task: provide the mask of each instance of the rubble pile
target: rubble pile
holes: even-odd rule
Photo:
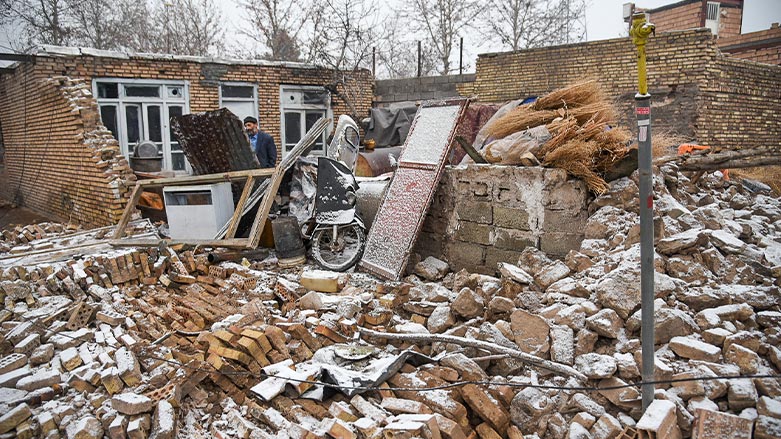
[[[50,244],[39,242],[45,238],[51,238],[63,236],[74,233],[78,230],[77,226],[70,224],[66,225],[57,223],[48,223],[44,223],[13,227],[13,229],[5,229],[0,232],[0,253],[15,253],[32,250],[42,250],[53,247]],[[38,241],[35,247],[25,245],[33,241]]]
[[[612,181],[608,191],[593,200],[582,246],[562,260],[553,260],[534,248],[527,248],[519,260],[498,264],[496,276],[450,272],[447,264],[430,257],[411,267],[402,283],[383,282],[363,273],[342,274],[309,269],[270,269],[270,261],[209,264],[206,253],[167,247],[115,251],[54,264],[0,269],[0,293],[5,303],[0,315],[0,437],[135,438],[139,437],[306,438],[566,438],[667,437],[703,435],[703,431],[721,431],[727,437],[779,437],[781,417],[781,200],[707,174],[695,184],[669,164],[656,177],[656,400],[643,417],[640,399],[640,311],[638,189],[632,177]]]

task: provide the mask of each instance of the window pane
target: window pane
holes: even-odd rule
[[[118,83],[98,83],[97,87],[98,91],[98,98],[104,98],[115,99],[119,97],[118,88]]]
[[[101,117],[102,122],[105,127],[112,132],[113,136],[118,140],[117,121],[117,107],[113,105],[104,105],[100,107]]]
[[[126,116],[127,132],[127,141],[130,145],[130,143],[137,143],[140,139],[140,114],[138,106],[127,106],[125,109]]]
[[[129,85],[125,85],[125,95],[129,97],[160,97],[160,86],[149,86]]]
[[[175,142],[177,140],[173,131],[171,128],[171,118],[181,116],[183,113],[183,106],[172,106],[170,105],[166,108],[168,109],[169,123],[169,134],[171,142]]]
[[[186,169],[185,164],[185,158],[183,153],[179,152],[171,152],[172,169],[176,171],[182,171]]]
[[[156,142],[162,142],[162,135],[161,112],[161,107],[156,105],[152,106],[147,106],[147,115],[149,127],[149,140]]]
[[[318,111],[307,111],[305,115],[306,123],[306,129],[307,131],[312,128],[319,118],[320,119],[325,113]],[[324,145],[325,133],[324,133],[315,141],[313,149],[315,151],[324,151]]]
[[[325,90],[304,90],[303,97],[303,104],[312,105],[317,105],[328,106],[329,100],[329,93]]]
[[[301,138],[301,126],[300,113],[296,112],[287,112],[284,114],[285,126],[285,144],[294,144],[298,142]]]
[[[168,86],[167,89],[167,96],[170,98],[183,98],[184,94],[183,87],[179,86]]]
[[[221,85],[222,98],[243,98],[252,99],[254,96],[254,86],[229,85]]]

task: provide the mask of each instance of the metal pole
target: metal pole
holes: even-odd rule
[[[463,75],[463,37],[460,37],[460,43],[459,62],[459,75]]]
[[[654,252],[652,159],[651,134],[651,97],[648,92],[646,72],[646,59],[645,48],[648,37],[655,29],[654,25],[646,22],[645,15],[641,13],[633,15],[630,35],[638,51],[638,92],[635,97],[638,134],[639,158],[638,158],[640,209],[641,315],[642,381],[642,407],[644,411],[654,400],[655,385],[649,383],[654,380],[655,359],[654,340]]]
[[[372,47],[372,76],[375,77],[376,77],[376,47]]]
[[[418,56],[417,77],[421,77],[422,75],[422,64],[421,66],[422,60],[422,45],[421,41],[418,41],[417,44]]]

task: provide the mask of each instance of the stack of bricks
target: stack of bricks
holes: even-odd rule
[[[565,170],[536,167],[517,167],[472,165],[467,167],[448,167],[443,175],[414,250],[423,257],[432,256],[448,261],[453,270],[465,268],[473,272],[495,274],[499,262],[516,263],[522,251],[527,247],[536,247],[552,257],[562,258],[571,250],[579,248],[583,238],[583,228],[588,217],[587,208],[588,191],[581,180],[567,178]]]

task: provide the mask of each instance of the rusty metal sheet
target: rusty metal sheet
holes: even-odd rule
[[[380,276],[394,280],[399,278],[406,265],[437,186],[459,122],[463,115],[468,104],[465,98],[443,101],[430,101],[423,104],[414,119],[399,160],[399,166],[383,200],[368,236],[360,267]]]
[[[260,165],[245,133],[242,121],[227,109],[223,108],[217,110],[172,117],[171,122],[172,130],[180,144],[185,155],[193,169],[195,175],[203,175],[260,168]]]

